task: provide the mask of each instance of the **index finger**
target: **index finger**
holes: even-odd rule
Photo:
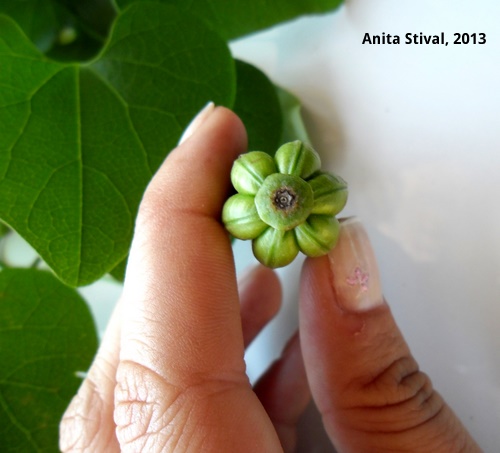
[[[230,187],[230,170],[233,160],[246,149],[246,133],[240,119],[228,109],[218,107],[206,118],[192,136],[170,154],[156,174],[147,189],[140,208],[128,265],[123,300],[123,315],[120,361],[133,361],[152,370],[171,381],[195,374],[244,368],[243,357],[243,345],[236,279],[230,241],[219,219],[222,206]]]

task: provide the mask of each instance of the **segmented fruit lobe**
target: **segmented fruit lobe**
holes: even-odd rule
[[[339,223],[335,217],[343,208],[347,201],[347,183],[338,176],[320,171],[321,162],[317,153],[309,146],[299,141],[283,144],[276,152],[274,159],[264,152],[254,151],[241,155],[234,163],[231,172],[231,180],[238,193],[228,199],[223,207],[222,218],[227,230],[236,238],[252,241],[253,252],[257,259],[266,266],[274,268],[288,265],[300,251],[306,255],[314,257],[321,256],[329,252],[335,245],[338,237]]]

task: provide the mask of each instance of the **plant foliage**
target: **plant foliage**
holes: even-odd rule
[[[25,452],[56,451],[59,420],[69,401],[75,393],[81,381],[75,372],[86,371],[97,349],[97,337],[92,317],[86,304],[76,291],[64,285],[49,272],[32,269],[5,269],[0,272],[0,434],[2,451],[20,451]]]
[[[304,135],[297,99],[273,85],[266,75],[249,63],[233,60],[227,41],[306,14],[325,12],[337,8],[342,0],[253,1],[197,0],[186,1],[96,0],[1,0],[0,5],[0,241],[8,241],[13,230],[25,239],[53,272],[10,268],[0,246],[0,434],[2,451],[57,451],[57,426],[62,413],[80,382],[75,373],[87,370],[97,346],[95,328],[86,304],[73,288],[91,283],[109,273],[122,281],[139,201],[153,174],[177,142],[190,120],[208,101],[234,109],[240,115],[248,131],[250,147],[273,153],[285,136]]]

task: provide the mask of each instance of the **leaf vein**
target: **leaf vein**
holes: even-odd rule
[[[143,142],[141,139],[130,114],[130,107],[123,97],[116,88],[97,71],[93,70],[94,75],[100,79],[110,90],[124,107],[127,117],[127,119],[133,133],[137,140],[144,157],[146,165],[152,177],[154,172],[150,164],[147,151]]]
[[[11,410],[2,392],[0,392],[0,404],[3,408],[6,414],[7,414],[13,425],[17,427],[26,437],[26,438],[36,451],[41,451],[39,447],[34,440],[28,428],[23,425]]]

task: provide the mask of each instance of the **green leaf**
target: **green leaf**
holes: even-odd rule
[[[71,12],[71,19],[61,26],[54,44],[46,54],[51,58],[61,61],[87,61],[94,57],[100,51],[112,25],[116,12],[110,0],[51,0],[64,4],[68,11]]]
[[[114,6],[112,0],[52,0],[64,4],[68,10],[72,12],[73,16],[77,18],[82,27],[91,34],[102,39],[106,37],[113,21],[116,15],[116,11]]]
[[[263,151],[273,155],[280,144],[283,122],[279,100],[274,86],[264,73],[252,65],[236,59],[237,81],[237,90],[234,110],[242,120],[247,130],[248,136],[248,149]]]
[[[116,13],[110,0],[18,0],[3,0],[0,4],[0,14],[4,13],[14,19],[40,51],[48,54],[53,58],[64,61],[87,60],[96,55],[102,46],[114,17]]]
[[[110,271],[110,275],[116,280],[119,282],[124,282],[125,275],[128,257],[128,256],[123,260],[114,268]]]
[[[14,19],[40,51],[45,52],[52,46],[56,39],[59,31],[65,23],[70,20],[70,14],[59,2],[51,0],[26,0],[22,1],[16,0],[2,0],[0,3],[0,14],[5,14]]]
[[[183,0],[157,0],[166,3],[173,4],[201,17],[224,38],[228,40],[237,38],[247,34],[267,28],[281,22],[290,20],[305,14],[323,13],[334,9],[342,4],[344,0],[275,0],[271,2],[267,0],[231,0],[193,0],[189,1]],[[130,4],[144,0],[115,0],[117,5],[122,8]]]
[[[102,42],[87,34],[77,27],[71,27],[71,26],[60,31],[58,38],[54,43],[50,50],[45,54],[51,59],[63,62],[72,62],[87,61],[96,56],[101,49],[103,44]]]
[[[59,420],[82,381],[75,373],[87,370],[96,352],[97,346],[97,335],[92,317],[85,302],[76,291],[65,286],[50,273],[33,269],[5,269],[0,272],[0,433],[2,451],[36,452],[45,451],[57,451]]]
[[[10,18],[0,15],[0,161],[0,216],[28,242],[64,282],[72,286],[88,284],[110,271],[124,259],[129,249],[136,212],[145,187],[166,155],[176,144],[183,130],[194,115],[210,100],[219,105],[232,106],[235,92],[234,63],[226,43],[198,19],[167,5],[142,2],[124,10],[115,23],[109,41],[100,56],[89,64],[64,64],[51,61],[39,53]]]
[[[281,139],[282,144],[298,140],[310,145],[311,141],[309,137],[301,115],[302,106],[300,100],[290,92],[277,86],[275,88],[277,93],[283,115],[283,133]]]
[[[8,226],[2,222],[0,220],[0,238],[1,238],[7,234],[10,230]]]

